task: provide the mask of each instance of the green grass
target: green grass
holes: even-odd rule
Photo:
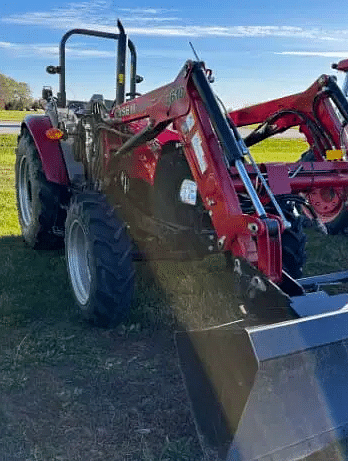
[[[34,114],[43,113],[43,111],[42,110],[38,111],[26,111],[4,110],[0,110],[0,121],[16,121],[21,122],[24,118],[26,115],[30,115]]]
[[[14,152],[16,147],[17,137],[16,135],[1,135],[0,138],[0,236],[9,235],[18,235],[20,231],[18,221],[15,205],[16,200],[15,196],[14,181],[14,170],[15,156]]]
[[[250,151],[254,158],[258,163],[267,162],[289,162],[289,163],[298,161],[301,156],[308,148],[308,144],[304,140],[300,139],[274,138],[268,138],[262,142],[251,147]]]

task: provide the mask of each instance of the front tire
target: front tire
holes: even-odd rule
[[[37,249],[53,249],[61,247],[63,243],[63,238],[53,234],[54,227],[59,225],[59,221],[64,221],[62,215],[64,212],[60,207],[60,200],[61,190],[59,185],[47,181],[43,171],[42,164],[33,140],[28,131],[24,130],[20,137],[16,153],[15,178],[18,216],[24,240],[31,247]]]
[[[90,192],[86,192],[75,196],[68,211],[66,223],[65,242],[67,267],[72,290],[77,304],[82,315],[89,321],[99,326],[114,326],[122,322],[128,316],[132,298],[134,282],[134,274],[131,243],[126,231],[126,226],[115,214],[113,209],[101,194]]]

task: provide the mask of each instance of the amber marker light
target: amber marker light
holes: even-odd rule
[[[47,138],[51,140],[59,140],[64,137],[64,132],[63,132],[57,128],[50,128],[45,133]]]
[[[326,153],[326,159],[329,160],[342,160],[343,154],[342,150],[338,149],[334,150],[327,150]]]

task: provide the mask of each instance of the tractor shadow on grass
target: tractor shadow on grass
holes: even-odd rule
[[[136,289],[131,316],[127,323],[110,330],[96,328],[81,320],[76,311],[69,287],[63,251],[34,251],[26,246],[20,236],[0,237],[0,361],[0,452],[9,461],[35,459],[39,460],[56,459],[67,461],[75,460],[152,461],[167,459],[198,461],[202,458],[179,369],[173,338],[174,316],[171,312],[174,297],[163,286],[163,267],[160,271],[156,265],[139,263]]]

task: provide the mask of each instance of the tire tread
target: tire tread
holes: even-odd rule
[[[91,245],[95,267],[95,285],[86,308],[80,309],[85,317],[94,324],[101,326],[114,326],[120,323],[125,319],[129,312],[132,298],[135,273],[132,260],[132,248],[131,241],[126,232],[126,226],[116,215],[113,208],[107,202],[105,196],[94,192],[83,192],[73,198],[68,214],[66,226],[68,236],[68,228],[74,219],[79,219],[85,227]],[[107,258],[102,253],[101,247],[111,256]],[[100,229],[104,230],[100,237]]]

